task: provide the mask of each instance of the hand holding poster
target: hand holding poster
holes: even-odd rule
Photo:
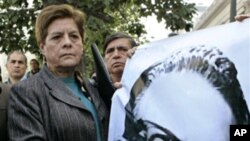
[[[194,32],[147,44],[138,48],[132,59],[128,60],[124,72],[122,80],[123,88],[117,90],[113,97],[112,102],[109,136],[109,141],[120,140],[167,140],[218,141],[225,141],[229,140],[229,125],[236,124],[250,124],[250,116],[249,112],[250,104],[250,73],[250,20],[248,19],[241,23],[237,22]]]

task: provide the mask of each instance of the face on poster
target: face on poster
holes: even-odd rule
[[[122,80],[123,88],[117,91],[114,96],[111,117],[109,140],[137,138],[146,140],[155,138],[161,140],[167,139],[186,140],[214,140],[213,136],[217,136],[219,141],[229,140],[229,125],[234,124],[249,124],[249,107],[250,98],[249,93],[250,69],[249,46],[250,48],[249,25],[250,21],[247,20],[242,23],[237,22],[191,33],[155,42],[139,47],[134,56],[127,63]],[[117,115],[116,112],[120,115],[119,121],[113,120],[112,115]],[[125,125],[120,128],[116,127],[114,123],[121,125]]]

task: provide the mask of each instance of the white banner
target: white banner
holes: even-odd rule
[[[139,47],[136,51],[132,58],[127,61],[122,80],[123,87],[117,90],[112,99],[112,105],[109,130],[109,141],[126,140],[163,140],[216,141],[229,141],[229,125],[236,124],[250,124],[249,114],[250,104],[250,20],[248,19],[241,22],[236,22],[181,35],[150,43]]]

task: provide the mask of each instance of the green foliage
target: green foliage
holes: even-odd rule
[[[64,3],[68,3],[83,10],[87,15],[85,46],[84,69],[87,75],[91,74],[93,71],[93,61],[90,49],[90,45],[95,42],[102,52],[102,47],[105,37],[116,31],[121,31],[126,32],[133,36],[138,42],[142,43],[146,42],[145,37],[146,32],[144,26],[140,21],[140,17],[146,17],[152,15],[156,15],[158,21],[164,21],[166,24],[166,28],[174,31],[184,29],[188,32],[192,27],[192,18],[196,10],[193,4],[186,3],[182,0],[34,0],[30,3],[26,0],[0,0],[0,52],[7,53],[15,49],[21,49],[24,51],[29,51],[42,58],[34,36],[34,26],[36,17],[42,7],[52,4]]]
[[[176,31],[181,29],[185,29],[187,31],[191,31],[189,30],[193,27],[192,22],[192,18],[193,16],[196,12],[195,4],[191,4],[187,3],[182,0],[139,0],[135,2],[139,3],[138,4],[142,5],[141,11],[141,16],[149,16],[153,14],[157,16],[158,23],[159,22],[163,21],[165,22],[166,28],[170,28],[172,31]]]

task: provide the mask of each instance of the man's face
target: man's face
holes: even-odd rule
[[[23,54],[17,52],[13,52],[9,57],[9,60],[7,62],[6,67],[9,74],[9,77],[17,79],[21,79],[25,74],[27,66],[27,65],[25,61],[25,56],[24,58]]]
[[[62,70],[66,70],[74,68],[79,64],[83,51],[83,47],[82,38],[80,35],[79,31],[76,24],[73,19],[69,18],[63,18],[61,19],[57,19],[50,24],[48,28],[48,33],[46,37],[44,42],[40,44],[40,48],[42,53],[45,57],[47,62],[46,62],[49,68],[53,71]]]
[[[30,64],[32,70],[38,70],[39,68],[39,64],[35,61],[31,61]]]
[[[127,55],[127,51],[132,48],[128,39],[124,38],[120,38],[113,41],[108,44],[105,52],[105,56],[104,59],[108,70],[111,75],[113,74],[117,74],[121,75],[123,72],[126,61],[128,57]]]

